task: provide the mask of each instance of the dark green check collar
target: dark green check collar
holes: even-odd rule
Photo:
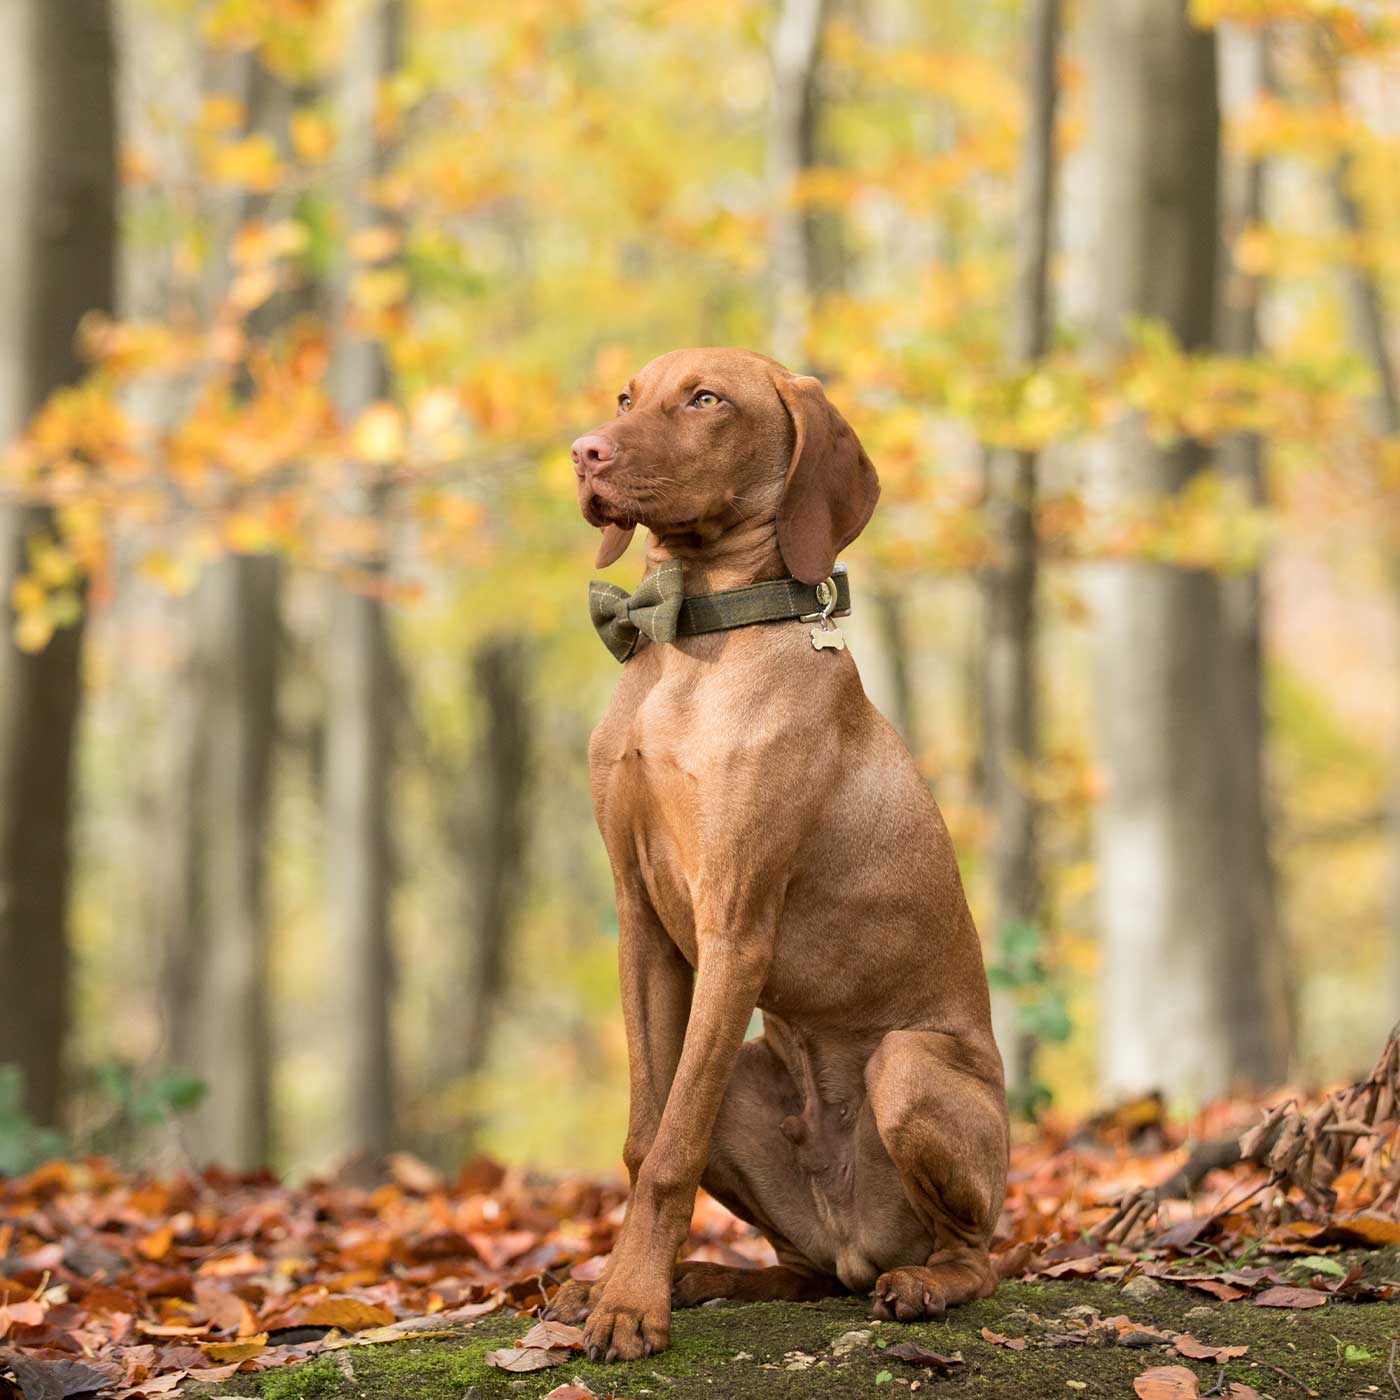
[[[625,663],[645,640],[663,643],[672,641],[678,636],[695,635],[775,621],[848,615],[850,611],[850,591],[846,566],[836,565],[830,580],[813,586],[791,578],[769,580],[708,594],[685,596],[681,561],[669,560],[645,578],[633,594],[601,580],[591,581],[589,595],[590,615],[601,639],[616,659]]]

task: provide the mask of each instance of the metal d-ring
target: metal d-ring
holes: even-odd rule
[[[805,622],[818,621],[822,624],[823,630],[835,630],[835,625],[830,619],[837,603],[838,593],[834,578],[829,576],[826,580],[815,586],[815,598],[822,606],[821,611],[801,616],[799,620]]]

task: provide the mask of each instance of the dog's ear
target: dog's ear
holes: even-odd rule
[[[596,558],[596,567],[604,568],[612,564],[625,553],[633,538],[635,526],[622,527],[614,524],[606,524],[603,529],[602,536]]]
[[[780,373],[774,376],[775,387],[794,425],[794,448],[778,510],[777,530],[780,552],[791,575],[805,583],[816,584],[830,577],[837,555],[860,534],[874,511],[880,490],[877,473],[851,427],[828,400],[818,379],[808,376],[791,377]]]

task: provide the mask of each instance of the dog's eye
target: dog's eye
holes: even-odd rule
[[[630,410],[632,403],[630,396],[626,392],[618,395],[618,409],[619,413],[625,413]]]
[[[710,391],[702,390],[695,394],[690,405],[705,408],[716,406],[720,401],[719,396]]]

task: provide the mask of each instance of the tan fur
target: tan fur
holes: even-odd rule
[[[1008,1154],[1004,1091],[980,949],[944,821],[904,745],[866,698],[850,653],[812,649],[809,622],[771,623],[648,646],[628,662],[589,748],[594,805],[616,879],[621,987],[630,1058],[630,1123],[624,1154],[633,1187],[626,1220],[604,1276],[594,1285],[567,1283],[554,1300],[553,1315],[585,1323],[589,1354],[627,1360],[666,1346],[671,1306],[717,1298],[799,1298],[873,1289],[876,1317],[924,1318],[996,1287],[987,1247],[1002,1203]],[[865,524],[878,492],[869,459],[816,385],[751,352],[714,349],[673,352],[648,364],[628,385],[632,408],[596,431],[614,456],[593,471],[577,453],[580,504],[590,523],[607,528],[602,554],[622,553],[635,523],[648,526],[647,568],[680,557],[691,594],[820,567]],[[700,1183],[772,1241],[782,1266],[760,1271],[675,1263]],[[754,1007],[763,1009],[764,1035],[743,1042]],[[699,389],[719,395],[717,407],[693,404]]]

